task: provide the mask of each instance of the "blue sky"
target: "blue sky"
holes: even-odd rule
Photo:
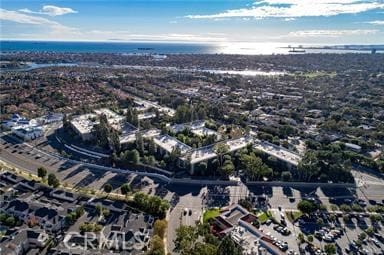
[[[78,0],[74,1],[24,0],[2,0],[0,14],[2,39],[45,40],[89,40],[100,41],[111,40],[134,41],[165,41],[231,43],[239,42],[246,43],[273,42],[288,43],[292,42],[303,43],[350,43],[375,44],[384,43],[384,0],[198,0]]]

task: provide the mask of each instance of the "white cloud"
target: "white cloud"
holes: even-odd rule
[[[41,10],[37,11],[33,11],[29,9],[25,8],[17,10],[20,12],[31,14],[40,14],[52,16],[59,16],[67,14],[76,13],[78,12],[76,11],[71,8],[65,7],[61,7],[50,5],[44,5]]]
[[[110,39],[126,41],[133,40],[140,41],[166,41],[189,42],[225,42],[227,39],[224,34],[218,33],[204,33],[198,34],[176,33],[152,34],[135,34],[130,31],[124,30],[106,30],[108,31],[100,30],[83,31],[79,29],[68,27],[57,22],[43,17],[27,14],[29,12],[24,10],[24,12],[16,11],[12,11],[4,9],[0,9],[0,20],[14,22],[22,24],[28,24],[32,26],[38,26],[42,28],[42,32],[34,35],[31,34],[24,36],[25,38],[32,37],[41,39],[70,40],[112,40]]]
[[[379,31],[377,30],[368,30],[357,29],[353,30],[305,30],[290,32],[287,37],[336,37],[345,36],[364,35],[368,35],[375,34]]]
[[[18,23],[22,24],[26,24],[44,26],[50,28],[52,33],[59,33],[75,31],[75,29],[63,25],[55,21],[50,20],[45,18],[31,15],[29,15],[15,11],[11,11],[4,9],[0,9],[0,20],[9,21]]]
[[[256,1],[252,7],[246,8],[228,10],[221,13],[202,15],[188,15],[184,17],[195,19],[209,19],[232,18],[242,18],[246,17],[263,18],[273,17],[286,18],[308,17],[325,16],[333,16],[341,14],[354,14],[376,9],[384,9],[384,2],[381,0],[315,0],[311,1],[307,0],[264,0],[262,1]]]
[[[45,18],[29,15],[25,14],[15,11],[11,11],[4,9],[0,9],[0,19],[3,20],[11,21],[19,23],[27,24],[40,25],[58,25],[59,23],[49,20]]]
[[[63,7],[59,7],[51,5],[44,5],[41,11],[46,14],[52,16],[58,16],[73,13],[77,13],[77,11],[72,10],[74,9]]]
[[[376,25],[384,25],[384,20],[373,20],[375,21],[370,21],[364,23],[366,23]]]

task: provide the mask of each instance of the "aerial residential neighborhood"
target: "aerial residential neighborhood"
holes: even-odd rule
[[[371,114],[365,106],[355,106],[355,111],[366,112],[365,120],[353,121],[353,110],[346,99],[343,110],[330,110],[331,105],[301,105],[300,114],[292,106],[299,103],[301,93],[318,98],[322,90],[313,91],[317,78],[331,81],[336,76],[325,71],[301,71],[296,77],[307,82],[285,94],[277,87],[271,86],[254,90],[248,87],[261,81],[279,84],[292,79],[288,74],[246,76],[227,74],[213,74],[210,82],[201,80],[206,73],[184,71],[193,82],[180,81],[175,91],[164,82],[162,90],[151,90],[147,83],[133,91],[128,86],[100,86],[110,101],[104,103],[88,104],[84,109],[77,109],[67,100],[61,109],[38,105],[36,113],[24,111],[12,105],[11,90],[18,88],[17,82],[3,83],[3,97],[9,99],[3,102],[1,149],[2,169],[1,185],[3,198],[1,206],[3,230],[2,251],[22,254],[33,252],[51,254],[106,254],[114,253],[143,254],[171,253],[180,254],[190,251],[205,254],[209,250],[236,249],[229,254],[320,254],[347,253],[380,254],[384,247],[382,236],[383,204],[382,124],[379,105],[374,100],[379,94],[372,95],[372,106],[378,110]],[[113,81],[132,72],[130,68],[112,69],[105,67],[91,74],[92,79],[108,79]],[[71,72],[87,79],[87,72],[66,67],[55,67],[62,73]],[[34,79],[48,75],[43,67],[33,70]],[[371,82],[372,91],[383,93],[375,88],[383,76],[377,75]],[[243,84],[243,88],[234,88],[220,83],[226,80]],[[180,87],[192,85],[197,86],[193,93],[186,93]],[[6,78],[13,74],[26,75],[16,69],[2,74]],[[351,71],[347,77],[341,69],[338,75],[351,80]],[[146,56],[128,56],[137,60],[145,60]],[[208,91],[217,91],[213,102]],[[155,75],[161,74],[155,69],[147,69]],[[165,61],[173,61],[174,56],[170,55]],[[8,59],[19,55],[7,54]],[[135,70],[136,80],[141,71]]]
[[[384,4],[383,0],[171,0],[131,1],[109,0],[47,1],[1,0],[0,16],[0,255],[332,255],[384,255],[384,247]]]

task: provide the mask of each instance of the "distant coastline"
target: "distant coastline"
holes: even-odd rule
[[[141,54],[144,52],[150,54],[233,54],[256,55],[282,54],[333,53],[370,53],[374,50],[377,53],[384,53],[384,45],[307,45],[272,43],[256,43],[250,46],[245,47],[241,44],[231,43],[223,44],[200,43],[152,42],[132,42],[110,41],[97,42],[83,41],[27,41],[5,40],[0,40],[0,49],[1,53],[12,52],[19,52],[23,51],[40,52],[99,53],[132,54]]]

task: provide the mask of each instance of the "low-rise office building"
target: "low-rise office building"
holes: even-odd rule
[[[13,114],[11,118],[7,120],[2,121],[2,127],[6,129],[11,129],[14,127],[25,125],[29,125],[30,123],[31,122],[27,119],[23,117],[18,114]]]
[[[88,141],[92,139],[93,137],[93,133],[92,135],[94,125],[98,124],[100,122],[99,121],[96,114],[90,114],[92,113],[88,114],[81,115],[71,120],[71,125],[74,131],[80,136],[83,141]]]
[[[259,150],[271,156],[273,156],[286,165],[288,169],[296,169],[298,165],[302,158],[301,156],[283,147],[270,143],[266,141],[256,141],[254,144],[254,148]]]
[[[23,126],[18,126],[12,127],[12,133],[26,141],[33,140],[40,137],[44,135],[44,131],[42,127],[41,126],[27,125],[21,125]]]

